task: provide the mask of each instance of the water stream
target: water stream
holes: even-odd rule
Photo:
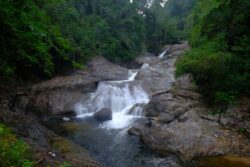
[[[77,116],[73,119],[67,118],[49,120],[48,124],[49,128],[53,130],[57,133],[73,141],[87,149],[94,158],[104,167],[192,167],[196,166],[194,162],[187,162],[183,163],[176,155],[172,154],[162,157],[153,153],[150,149],[146,147],[139,141],[138,137],[128,135],[127,131],[134,123],[141,123],[143,124],[147,122],[146,118],[144,116],[144,106],[149,102],[150,98],[135,78],[139,70],[144,70],[150,66],[149,64],[143,64],[142,69],[130,70],[126,80],[114,81],[104,81],[100,82],[95,92],[90,94],[90,98],[83,102],[75,104],[75,111],[77,112]],[[94,117],[94,113],[104,108],[109,108],[112,112],[112,120],[101,122],[97,121]],[[205,166],[214,160],[212,157],[212,160],[199,161],[198,166]],[[165,57],[168,50],[164,50],[159,56],[161,58]],[[170,80],[174,76],[168,75]],[[224,162],[219,159],[220,162]]]
[[[91,117],[96,112],[104,108],[111,109],[112,113],[112,120],[104,122],[99,126],[108,129],[123,129],[131,125],[132,122],[143,115],[142,109],[143,104],[147,104],[149,102],[149,98],[146,93],[138,83],[134,82],[134,79],[138,71],[129,70],[129,75],[127,80],[119,81],[106,81],[100,82],[97,88],[96,92],[91,94],[91,98],[84,103],[76,104],[75,109],[77,112],[77,117],[80,118]]]
[[[165,50],[161,53],[160,53],[158,57],[161,58],[163,58],[168,51],[170,49],[167,49]]]
[[[127,134],[127,130],[136,122],[142,121],[144,124],[146,121],[143,115],[143,106],[149,102],[149,98],[147,94],[135,79],[138,70],[130,70],[128,76],[128,80],[116,81],[104,81],[100,82],[95,92],[91,93],[90,98],[84,102],[75,105],[75,109],[77,113],[77,117],[72,120],[64,119],[64,121],[53,120],[48,124],[52,129],[61,135],[70,139],[81,145],[89,151],[93,157],[105,167],[181,167],[180,162],[175,155],[170,155],[167,157],[162,158],[154,154],[147,148],[142,145],[137,137],[131,136]],[[102,108],[109,108],[112,112],[112,120],[100,122],[94,119],[93,114]],[[148,64],[144,64],[142,69],[147,68]]]

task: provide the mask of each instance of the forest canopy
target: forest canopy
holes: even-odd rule
[[[25,74],[32,73],[40,77],[45,77],[52,76],[61,69],[72,66],[80,68],[90,59],[94,56],[101,55],[114,62],[121,62],[131,60],[143,52],[148,51],[158,54],[162,46],[167,43],[174,43],[187,38],[191,28],[190,16],[189,15],[191,10],[194,5],[195,0],[169,0],[163,7],[164,0],[156,0],[149,5],[147,0],[136,0],[132,3],[128,0],[46,0],[23,0],[19,1],[9,0],[0,0],[0,27],[1,31],[0,40],[0,50],[1,54],[0,61],[1,65],[0,70],[2,78],[24,77]]]
[[[183,40],[189,40],[192,49],[177,62],[177,76],[187,73],[191,73],[205,96],[215,101],[217,96],[224,95],[231,98],[241,94],[249,94],[249,68],[250,32],[248,27],[250,2],[249,0],[155,0],[134,0],[132,4],[129,0],[35,0],[23,0],[19,1],[9,0],[0,0],[0,28],[1,32],[0,39],[0,65],[1,80],[17,78],[29,78],[29,74],[43,78],[48,78],[64,70],[75,68],[82,68],[86,62],[96,55],[101,55],[116,63],[127,62],[144,52],[150,52],[157,55],[165,44],[177,43]]]

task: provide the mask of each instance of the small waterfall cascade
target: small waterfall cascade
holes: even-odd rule
[[[163,58],[168,51],[170,49],[167,49],[165,50],[161,53],[160,54],[158,57],[161,58]]]
[[[85,102],[81,104],[76,104],[74,109],[78,112],[78,117],[87,117],[91,116],[96,112],[104,108],[109,108],[112,112],[112,120],[104,122],[101,126],[105,128],[114,129],[121,129],[127,127],[137,118],[143,116],[143,106],[149,102],[149,98],[147,94],[143,89],[138,82],[134,81],[134,77],[135,78],[138,71],[134,70],[129,70],[129,75],[127,80],[117,81],[104,81],[100,82],[95,92],[91,94],[91,98]]]
[[[129,81],[134,81],[135,78],[138,72],[137,69],[134,73],[132,70],[129,70],[128,82]]]
[[[144,63],[141,68],[142,69],[144,69],[148,67],[150,65],[148,63]]]

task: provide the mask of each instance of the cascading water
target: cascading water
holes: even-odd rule
[[[148,63],[144,63],[141,68],[142,69],[144,69],[148,67],[150,65]]]
[[[77,118],[66,119],[62,122],[49,122],[49,126],[59,134],[66,137],[87,149],[96,160],[100,162],[102,166],[109,167],[153,167],[168,166],[177,160],[172,156],[166,159],[153,154],[148,148],[141,146],[138,138],[128,135],[127,130],[134,123],[146,123],[147,121],[143,115],[144,106],[149,102],[149,98],[147,94],[140,85],[140,81],[135,80],[138,70],[148,70],[145,68],[150,68],[150,64],[144,64],[141,69],[135,70],[129,70],[127,80],[115,81],[100,81],[96,91],[92,93],[83,95],[88,99],[83,102],[75,105],[75,110],[77,113]],[[103,122],[101,123],[93,117],[94,113],[104,108],[108,108],[112,110],[112,120]],[[65,127],[63,131],[59,130],[63,127]]]
[[[134,81],[135,78],[138,72],[137,70],[133,72],[134,71],[130,70],[129,71],[128,81]]]
[[[143,115],[143,104],[147,104],[149,102],[149,98],[146,93],[138,83],[134,81],[135,76],[136,78],[137,71],[130,70],[129,73],[128,80],[120,81],[106,81],[100,82],[96,91],[92,94],[90,99],[83,104],[77,104],[75,107],[78,113],[78,117],[82,117],[91,116],[96,112],[104,108],[109,108],[112,112],[112,120],[104,122],[101,127],[113,129],[119,129],[127,127],[137,118]]]
[[[165,50],[157,57],[162,58],[163,58],[168,51],[170,49],[167,49]]]

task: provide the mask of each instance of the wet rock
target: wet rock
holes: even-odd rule
[[[128,112],[127,114],[132,115],[140,116],[144,115],[144,109],[146,105],[145,103],[140,103],[136,104],[132,107],[131,108]]]
[[[134,127],[133,127],[128,130],[128,134],[136,136],[139,136],[140,134],[140,130],[138,128]]]
[[[60,165],[66,162],[70,163],[74,167],[80,167],[91,166],[96,167],[100,166],[95,160],[91,158],[87,151],[80,146],[64,138],[57,135],[39,123],[33,118],[27,115],[23,115],[22,113],[17,112],[13,112],[9,110],[3,110],[1,105],[0,107],[0,122],[3,123],[12,129],[15,134],[20,138],[27,142],[31,147],[32,152],[36,167],[37,166],[51,166]]]
[[[88,63],[87,68],[91,77],[97,78],[101,80],[123,80],[127,79],[128,73],[128,69],[112,63],[103,57],[99,56],[96,56]],[[81,74],[81,71],[77,71],[76,74]]]
[[[182,166],[180,162],[176,158],[172,157],[168,157],[166,158],[155,158],[146,163],[146,165],[144,166],[149,167],[180,167]]]
[[[136,59],[128,61],[122,62],[121,61],[121,65],[129,69],[140,69],[144,63],[151,63],[155,61],[155,60],[159,60],[159,58],[152,53],[146,52],[147,53],[143,53],[137,57],[136,58]]]
[[[112,113],[111,109],[105,108],[102,109],[94,113],[94,118],[98,120],[99,121],[105,121],[112,120]]]
[[[158,93],[161,92],[166,91],[170,89],[170,86],[174,79],[172,73],[173,72],[172,68],[166,68],[166,66],[167,66],[175,61],[175,60],[172,59],[172,60],[168,62],[166,61],[160,62],[155,64],[151,64],[146,68],[142,70],[140,70],[135,78],[135,80],[137,80],[141,81],[141,84],[146,91],[147,91],[149,95],[153,95]]]
[[[146,107],[145,111],[146,115],[147,116],[152,117],[161,117],[158,119],[164,122],[171,122],[172,120],[177,118],[189,110],[196,107],[199,103],[200,106],[198,99],[199,101],[202,97],[197,92],[193,92],[197,90],[196,86],[191,82],[192,78],[189,74],[180,77],[174,82],[170,90],[169,91],[154,95],[151,100]],[[185,96],[179,92],[184,92],[182,91],[186,91],[186,92]]]
[[[181,52],[189,49],[189,46],[187,41],[182,42],[181,44],[169,45],[165,45],[162,50],[163,51],[167,50],[167,53],[165,54],[175,53],[179,51],[181,51]]]
[[[154,95],[164,92],[169,91],[173,82],[174,82],[174,69],[175,69],[174,65],[177,58],[188,49],[188,47],[187,43],[183,43],[181,44],[175,45],[173,50],[168,50],[167,55],[163,58],[161,59],[158,57],[141,58],[140,61],[145,63],[149,63],[149,66],[139,71],[135,79],[140,80],[143,87],[148,93],[148,94],[153,96]]]
[[[90,98],[90,94],[88,94],[82,93],[76,90],[70,90],[64,89],[66,90],[59,89],[61,90],[52,90],[54,91],[49,90],[45,90],[31,95],[29,101],[29,102],[26,108],[26,111],[34,113],[36,115],[47,117],[52,116],[60,117],[65,116],[72,116],[76,115],[75,106],[75,104],[83,102]]]
[[[106,80],[118,80],[127,79],[128,75],[128,70],[124,68],[114,64],[102,57],[98,56],[88,63],[87,70],[77,70],[74,74],[70,76],[58,77],[52,79],[33,86],[31,91],[25,96],[19,98],[17,106],[28,111],[40,116],[56,116],[67,115],[69,111],[74,111],[70,114],[74,115],[75,110],[74,106],[78,103],[82,103],[88,99],[89,99],[90,95],[89,93],[95,91],[97,87],[99,81]]]
[[[242,135],[239,135],[237,131],[233,131],[225,129],[216,121],[212,121],[208,119],[203,119],[202,116],[208,116],[208,108],[203,104],[201,96],[197,91],[197,87],[193,84],[191,75],[185,75],[175,80],[169,90],[169,91],[162,92],[152,96],[152,98],[145,110],[146,116],[153,116],[158,118],[153,127],[149,128],[145,127],[142,125],[137,125],[130,129],[129,133],[140,137],[144,144],[145,144],[160,154],[166,154],[170,152],[179,155],[184,160],[188,161],[198,156],[211,156],[229,154],[233,153],[237,154],[250,156],[250,143],[248,138]],[[244,147],[241,146],[243,143]]]
[[[136,58],[135,62],[141,65],[145,64],[146,62],[148,64],[156,62],[160,60],[160,58],[150,53],[146,53]]]

